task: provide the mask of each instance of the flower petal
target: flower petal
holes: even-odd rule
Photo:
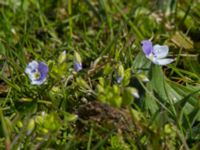
[[[38,67],[38,62],[37,61],[33,61],[31,62],[30,62],[27,66],[25,70],[25,73],[29,75],[36,71],[36,70]]]
[[[148,56],[152,53],[153,49],[153,46],[151,41],[147,40],[144,40],[140,43],[142,44],[143,52],[144,52],[146,56]]]
[[[40,74],[40,79],[39,77],[38,81],[42,81],[45,82],[42,80],[46,79],[46,78],[48,72],[48,68],[46,64],[42,62],[40,62],[38,66],[38,70]]]
[[[74,62],[74,67],[75,71],[80,72],[78,71],[82,70],[82,63]]]
[[[46,79],[46,78],[43,80],[33,80],[32,79],[31,84],[36,85],[41,85]]]
[[[162,45],[157,44],[153,46],[153,53],[156,58],[162,58],[166,57],[169,51],[169,47],[165,45],[162,46]]]
[[[173,59],[155,59],[152,61],[156,64],[161,65],[166,65],[171,63],[175,60]]]

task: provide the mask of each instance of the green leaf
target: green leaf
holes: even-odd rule
[[[153,95],[153,90],[151,84],[149,83],[151,82],[147,83],[147,88],[148,92],[146,91],[144,99],[145,108],[151,112],[152,114],[156,112],[159,108],[158,103],[157,105],[155,97],[151,96]]]
[[[192,104],[190,105],[195,106],[198,104],[198,99],[194,97],[194,94],[198,93],[198,92],[200,89],[195,90],[191,88],[189,88],[185,86],[183,86],[179,84],[175,83],[171,81],[169,82],[168,82],[171,87],[183,98],[182,100],[180,99],[178,103],[180,103],[180,104],[176,104],[178,105],[182,104],[181,105],[182,108],[186,103]]]
[[[151,82],[150,80],[153,89],[156,93],[161,99],[166,101],[167,99],[167,97],[165,87],[164,72],[163,74],[162,68],[161,66],[155,65],[153,63],[151,71]]]
[[[133,62],[132,66],[134,67],[134,70],[143,69],[149,69],[149,68],[151,64],[151,62],[147,59],[142,51],[136,56],[136,57]]]

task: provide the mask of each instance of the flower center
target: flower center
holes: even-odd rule
[[[34,74],[35,81],[36,80],[38,80],[39,79],[41,75],[39,71],[36,71]]]
[[[147,57],[152,61],[155,59],[155,55],[152,53]]]

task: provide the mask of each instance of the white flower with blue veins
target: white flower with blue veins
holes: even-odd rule
[[[48,67],[44,62],[40,62],[38,63],[37,61],[34,61],[30,62],[27,66],[25,70],[26,75],[27,74],[31,81],[31,84],[36,85],[40,85],[45,82],[47,75],[48,71]]]
[[[174,59],[166,58],[168,54],[169,50],[169,47],[165,45],[161,45],[157,44],[153,46],[152,42],[148,40],[144,40],[140,43],[142,44],[143,52],[144,52],[146,57],[151,60],[154,64],[162,65],[166,65],[171,63],[175,60]]]

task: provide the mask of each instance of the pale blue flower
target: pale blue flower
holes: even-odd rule
[[[162,65],[166,65],[171,63],[175,60],[174,59],[166,58],[168,54],[169,50],[168,46],[164,45],[161,45],[157,44],[153,46],[152,42],[148,40],[144,40],[140,43],[142,44],[143,52],[144,52],[146,57],[151,60],[154,64]]]
[[[25,70],[26,75],[27,74],[31,81],[31,84],[36,85],[40,85],[45,82],[47,76],[48,70],[48,66],[43,62],[39,62],[38,64],[38,62],[34,60],[35,61],[30,62],[27,66]]]

